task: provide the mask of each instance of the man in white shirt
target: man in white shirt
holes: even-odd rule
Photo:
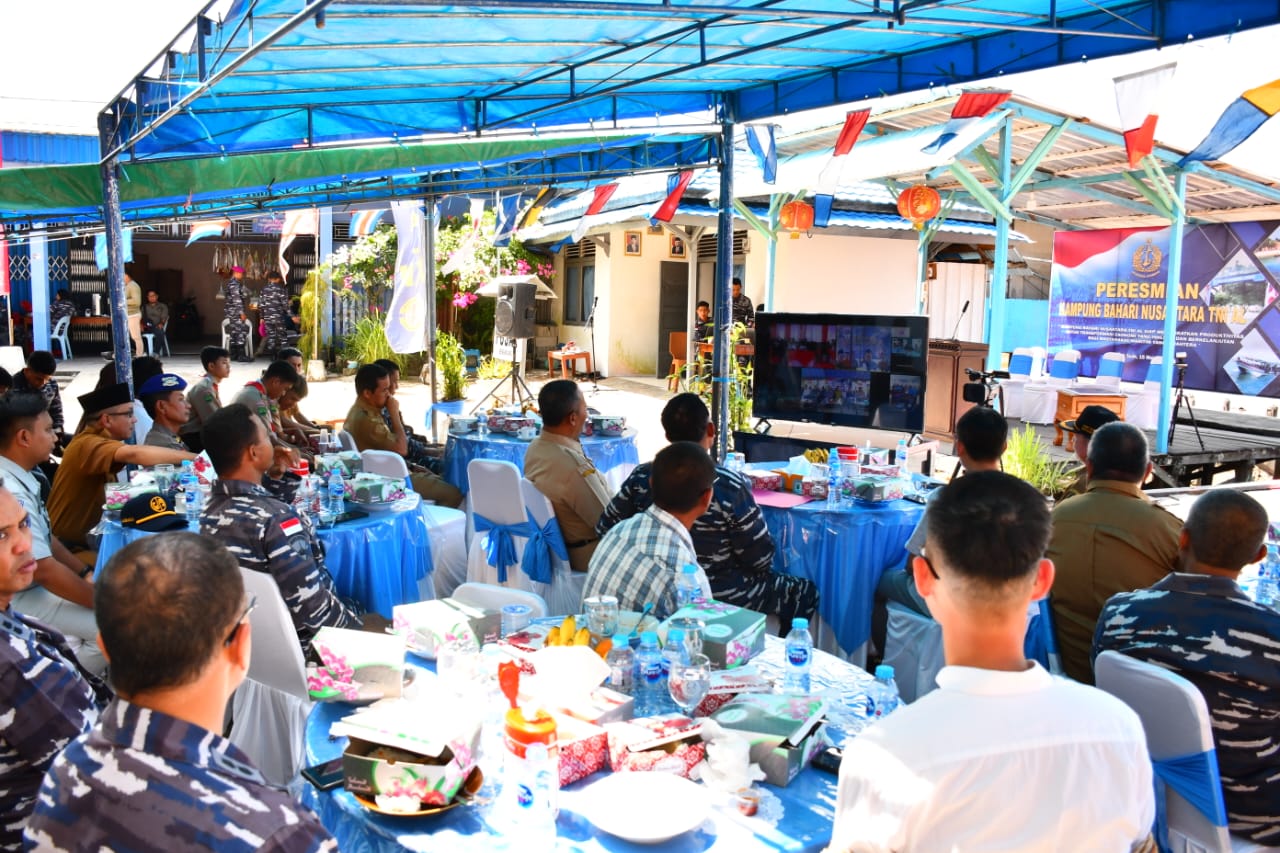
[[[865,730],[845,747],[830,853],[848,851],[999,850],[1005,853],[1053,850],[1124,851],[1149,849],[1154,811],[1152,773],[1142,726],[1132,710],[1107,693],[1051,675],[1022,654],[1029,603],[1048,594],[1054,578],[1054,565],[1043,557],[1051,531],[1046,501],[1028,484],[1001,472],[977,472],[958,479],[941,489],[930,505],[924,554],[911,559],[916,585],[942,629],[946,667],[938,674],[938,689]]]

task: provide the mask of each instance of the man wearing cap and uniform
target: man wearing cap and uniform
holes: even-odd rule
[[[246,339],[247,327],[246,304],[243,281],[244,269],[239,266],[232,266],[232,276],[224,283],[224,319],[228,324],[227,329],[232,357],[238,362],[253,362],[253,356],[248,350]]]
[[[139,396],[147,412],[153,419],[153,424],[144,441],[144,445],[186,451],[187,447],[177,432],[187,423],[190,413],[190,407],[185,396],[186,382],[177,374],[165,373],[150,378],[139,388]]]
[[[128,385],[119,382],[78,397],[84,414],[84,426],[68,445],[52,485],[47,504],[54,534],[70,548],[87,550],[87,534],[100,520],[106,485],[126,464],[149,466],[165,463],[176,464],[196,457],[188,451],[124,443],[132,432],[134,423],[133,406]]]
[[[206,373],[189,387],[186,397],[190,411],[188,420],[179,431],[188,448],[198,453],[203,448],[199,435],[204,422],[222,406],[219,393],[219,383],[230,376],[230,353],[222,347],[208,346],[201,350],[201,361]]]
[[[1087,472],[1085,466],[1089,442],[1094,432],[1105,424],[1121,420],[1119,416],[1110,410],[1100,405],[1091,405],[1085,407],[1075,419],[1062,421],[1057,425],[1064,431],[1071,435],[1073,449],[1081,464],[1076,480],[1065,490],[1064,498],[1085,493],[1087,486]]]

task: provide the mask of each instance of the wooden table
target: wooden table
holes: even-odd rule
[[[749,357],[754,356],[754,344],[746,343],[739,343],[734,348],[734,355],[741,357]],[[708,355],[713,353],[714,345],[713,341],[698,342],[697,347],[700,354]]]
[[[587,351],[566,352],[559,350],[549,350],[548,354],[553,370],[555,361],[560,361],[561,378],[568,378],[571,367],[576,375],[578,371],[577,366],[571,363],[577,360],[585,358],[585,372],[589,374],[592,372],[591,353]]]
[[[1055,436],[1054,445],[1063,445],[1063,431],[1059,425],[1062,421],[1077,418],[1086,406],[1101,405],[1115,413],[1121,420],[1125,419],[1126,396],[1117,390],[1093,391],[1082,388],[1076,389],[1062,389],[1058,390],[1057,405],[1054,420]]]

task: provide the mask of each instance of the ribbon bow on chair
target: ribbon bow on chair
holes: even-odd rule
[[[488,533],[485,542],[487,564],[497,569],[499,583],[507,583],[509,567],[518,563],[513,536],[532,537],[537,526],[526,521],[512,524],[498,524],[478,513],[473,513],[476,533]]]
[[[523,553],[522,568],[532,581],[549,585],[553,578],[552,554],[567,562],[569,556],[563,536],[555,516],[550,517],[545,526],[539,527],[533,515],[528,513],[528,526],[532,529]]]
[[[1215,751],[1211,750],[1163,760],[1151,760],[1156,782],[1156,829],[1158,846],[1161,851],[1170,851],[1164,790],[1166,786],[1184,798],[1215,826],[1227,826],[1227,817]]]

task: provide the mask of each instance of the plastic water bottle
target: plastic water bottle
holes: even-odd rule
[[[327,505],[326,485],[322,477],[317,474],[309,474],[306,479],[308,496],[311,502],[309,513],[314,527],[318,528],[320,517],[324,512]]]
[[[888,715],[898,708],[901,703],[897,686],[894,679],[895,675],[893,666],[882,664],[876,667],[875,676],[875,683],[870,694],[871,704],[869,716],[873,719],[879,719]]]
[[[701,584],[698,578],[699,567],[692,563],[686,563],[677,574],[675,580],[675,593],[677,609],[704,598]]]
[[[615,691],[629,695],[633,695],[636,663],[636,655],[629,642],[629,635],[624,632],[613,635],[611,648],[606,657],[606,664],[610,671],[608,686]]]
[[[829,453],[828,472],[828,486],[827,501],[828,507],[834,508],[840,506],[842,502],[842,491],[843,479],[841,469],[841,462],[837,451],[834,447]]]
[[[1254,597],[1257,603],[1270,607],[1275,607],[1278,591],[1277,587],[1280,586],[1280,546],[1273,544],[1267,544],[1267,555],[1259,570],[1259,574]]]
[[[198,525],[202,507],[202,493],[199,486],[199,480],[191,460],[184,460],[182,464],[179,482],[183,499],[183,509],[190,528],[195,529]]]
[[[305,475],[299,481],[295,491],[292,505],[299,518],[306,518],[311,520],[313,527],[316,526],[316,519],[313,513],[314,496],[312,491],[314,487],[311,477]]]
[[[641,634],[640,646],[636,651],[636,678],[633,692],[634,700],[634,717],[646,717],[662,713],[664,705],[663,698],[667,691],[667,684],[663,670],[663,660],[656,633],[652,631],[646,631]]]
[[[842,461],[842,473],[847,478],[856,478],[860,476],[861,472],[861,462],[858,448],[853,446],[851,455],[846,459]]]
[[[785,640],[785,650],[783,691],[787,693],[809,693],[811,682],[810,674],[812,665],[813,645],[807,618],[795,617],[792,622],[792,627]]]
[[[340,467],[334,466],[330,471],[328,477],[329,511],[335,518],[345,513],[345,485]]]
[[[910,479],[910,468],[908,462],[908,450],[906,438],[899,438],[895,454],[895,462],[898,472],[898,477],[906,479]]]
[[[558,784],[558,776],[548,749],[545,743],[531,743],[526,748],[519,778],[512,781],[517,787],[514,803],[513,823],[521,836],[521,848],[536,851],[552,851],[556,842],[556,823]]]

